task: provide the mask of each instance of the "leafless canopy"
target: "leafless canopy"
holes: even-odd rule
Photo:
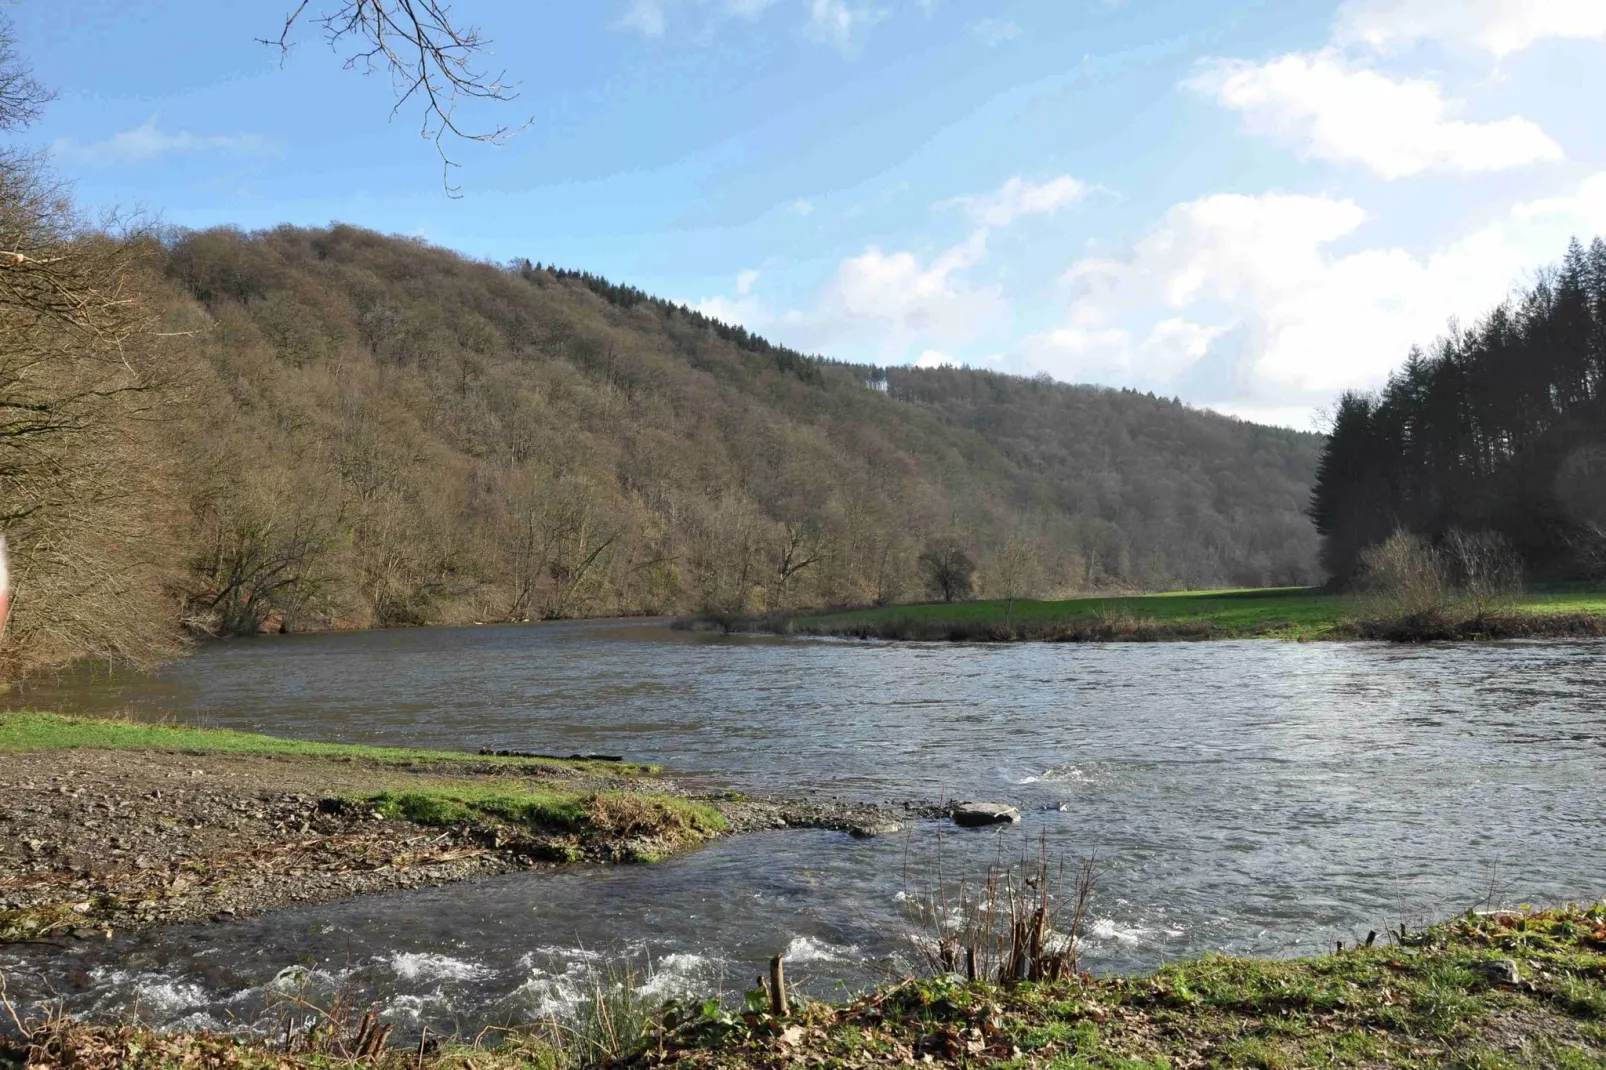
[[[479,130],[462,127],[455,114],[461,98],[511,102],[517,95],[514,87],[504,80],[505,72],[490,75],[479,63],[490,43],[479,28],[456,23],[449,5],[441,0],[323,0],[324,7],[302,0],[287,15],[277,39],[262,39],[262,43],[288,54],[297,27],[308,22],[316,24],[333,50],[348,50],[345,68],[370,74],[379,69],[390,73],[397,96],[392,116],[413,100],[422,104],[421,135],[435,143],[443,164],[443,181],[452,196],[460,191],[449,183],[450,168],[457,166],[448,154],[444,143],[448,136],[470,141],[500,143],[523,127],[500,126]]]
[[[17,55],[12,27],[9,22],[0,21],[0,130],[11,131],[25,128],[38,118],[44,105],[54,98],[55,94],[36,80],[30,69]]]

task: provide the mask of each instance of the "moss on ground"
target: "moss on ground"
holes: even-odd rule
[[[664,794],[614,791],[579,793],[466,786],[448,786],[373,793],[345,798],[346,805],[426,826],[441,827],[473,826],[492,832],[533,837],[529,846],[544,858],[573,862],[605,846],[607,853],[645,862],[692,847],[726,830],[725,817],[712,806]]]
[[[466,752],[305,741],[225,729],[192,727],[173,723],[99,719],[40,712],[0,712],[0,753],[72,749],[143,750],[201,754],[295,757],[368,762],[382,765],[463,767],[550,772],[572,775],[637,776],[658,773],[657,767],[639,764],[560,759],[501,757]]]

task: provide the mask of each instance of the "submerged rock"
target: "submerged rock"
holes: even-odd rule
[[[1021,820],[1021,813],[1016,807],[998,803],[965,802],[955,804],[950,815],[954,823],[966,827],[974,827],[1017,822]]]
[[[885,821],[852,825],[848,830],[849,834],[854,838],[865,839],[895,833],[901,830],[903,826],[895,821]]]

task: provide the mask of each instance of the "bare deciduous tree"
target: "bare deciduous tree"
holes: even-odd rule
[[[184,529],[172,485],[172,448],[158,412],[173,391],[172,365],[154,349],[159,327],[150,297],[158,275],[160,248],[137,232],[114,237],[84,225],[36,156],[10,148],[0,151],[0,525],[12,539],[17,609],[0,655],[8,672],[49,665],[84,655],[144,662],[174,650],[177,618],[167,589],[177,573],[175,545]],[[0,23],[0,129],[18,129],[32,120],[49,96],[15,54],[8,24]]]
[[[499,143],[520,129],[501,124],[487,129],[465,129],[456,115],[461,99],[507,102],[518,96],[502,71],[493,75],[479,65],[490,43],[479,28],[459,23],[443,0],[326,0],[323,4],[302,0],[287,14],[277,38],[259,40],[287,55],[298,24],[314,22],[332,49],[347,49],[345,68],[368,73],[383,71],[390,75],[397,97],[392,116],[414,99],[422,105],[421,135],[435,144],[443,165],[443,183],[451,196],[461,192],[449,183],[450,170],[456,166],[443,143],[448,136],[468,141]]]
[[[817,525],[806,522],[788,522],[781,525],[776,567],[777,579],[777,605],[786,605],[792,581],[799,573],[818,562],[822,553]]]
[[[27,127],[39,117],[45,104],[55,98],[55,93],[35,79],[30,68],[17,56],[14,34],[9,22],[0,20],[0,130],[11,131]]]
[[[1011,623],[1016,600],[1036,594],[1044,582],[1042,542],[1036,533],[1022,526],[1017,526],[994,557],[987,581],[987,596],[1006,599],[1005,622],[1006,629]]]
[[[925,575],[929,592],[947,602],[968,599],[972,593],[974,565],[969,554],[957,540],[951,537],[931,540],[920,556],[919,563]]]

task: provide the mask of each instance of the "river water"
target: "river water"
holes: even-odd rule
[[[1268,641],[1101,645],[913,645],[682,634],[652,623],[586,623],[287,637],[214,645],[154,676],[77,677],[8,697],[11,705],[93,712],[175,713],[181,720],[309,738],[440,747],[606,752],[662,764],[676,779],[752,791],[929,803],[965,797],[1018,804],[1026,820],[1003,831],[962,832],[930,821],[873,841],[801,829],[734,838],[658,865],[528,874],[67,945],[0,948],[0,970],[26,1002],[53,993],[81,1014],[137,1014],[154,1024],[219,1026],[250,1020],[287,987],[324,999],[338,990],[380,1003],[398,1026],[471,1030],[557,1012],[575,1000],[600,962],[630,961],[648,997],[740,991],[777,950],[815,992],[857,987],[913,965],[908,893],[925,891],[937,852],[951,874],[1046,843],[1051,855],[1097,855],[1098,886],[1086,954],[1093,970],[1130,971],[1209,950],[1293,955],[1494,899],[1507,903],[1592,899],[1605,894],[1606,645],[1556,642],[1417,647]]]

